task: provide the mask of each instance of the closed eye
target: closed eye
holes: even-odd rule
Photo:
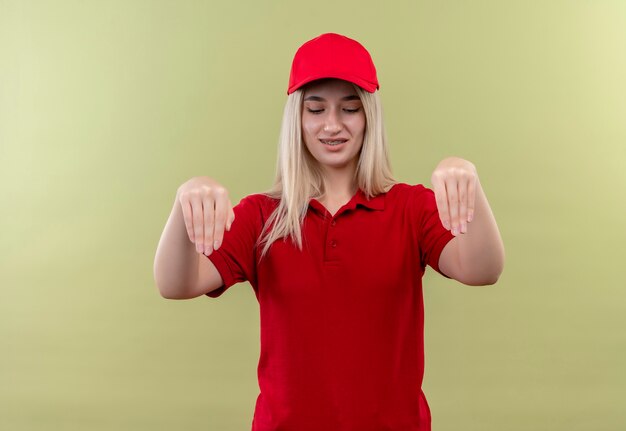
[[[359,112],[361,109],[361,107],[357,108],[344,108],[343,111],[350,114]],[[323,109],[313,109],[306,107],[307,112],[314,114],[319,114],[323,112],[325,110]]]

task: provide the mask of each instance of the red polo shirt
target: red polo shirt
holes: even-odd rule
[[[433,191],[423,186],[398,183],[387,192],[368,201],[361,189],[333,216],[314,198],[310,202],[303,226],[303,251],[285,240],[276,241],[263,259],[259,262],[260,250],[254,246],[262,228],[278,201],[263,194],[248,195],[234,207],[235,221],[224,236],[223,245],[209,256],[224,280],[224,286],[207,294],[215,299],[236,282],[250,281],[260,305],[260,357],[258,365],[259,394],[256,402],[252,431],[429,431],[431,420],[429,407],[421,388],[424,370],[422,277],[427,264],[439,272],[438,261],[442,249],[454,237],[440,222]]]

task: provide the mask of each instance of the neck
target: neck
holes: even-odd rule
[[[350,199],[356,192],[358,187],[354,179],[354,169],[338,169],[326,168],[324,171],[324,180],[325,194],[324,196],[326,201],[340,201]]]

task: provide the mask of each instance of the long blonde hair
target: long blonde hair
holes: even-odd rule
[[[319,165],[304,144],[301,129],[301,121],[304,89],[300,88],[288,96],[284,111],[279,141],[279,147],[274,185],[265,194],[280,200],[278,205],[266,222],[256,245],[263,247],[261,257],[265,255],[274,241],[289,237],[302,251],[302,238],[301,227],[306,214],[310,199],[320,197],[325,193],[322,172]],[[354,85],[356,91],[362,103],[366,119],[366,123],[363,144],[360,152],[354,179],[357,185],[369,199],[388,190],[396,181],[392,175],[383,121],[382,108],[378,92],[369,93]]]

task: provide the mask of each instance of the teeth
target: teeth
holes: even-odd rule
[[[338,145],[344,142],[345,141],[324,141],[323,140],[324,144],[331,145]]]

